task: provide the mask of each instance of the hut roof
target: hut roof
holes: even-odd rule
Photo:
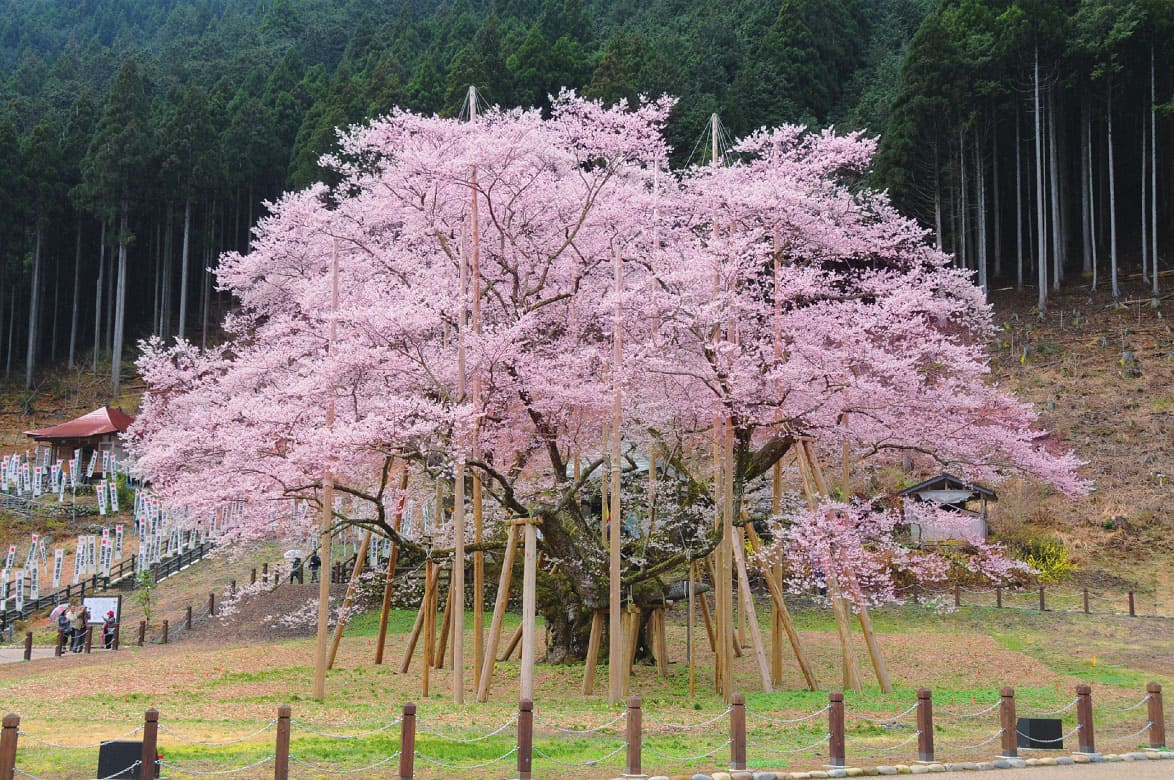
[[[919,495],[929,492],[941,491],[946,492],[965,491],[970,495],[978,494],[992,500],[997,500],[997,494],[988,488],[973,482],[969,482],[953,475],[944,472],[938,475],[906,489],[900,492],[900,496]]]
[[[134,421],[133,418],[117,409],[113,409],[108,406],[104,406],[77,418],[51,427],[24,431],[25,435],[35,440],[79,439],[126,431]]]

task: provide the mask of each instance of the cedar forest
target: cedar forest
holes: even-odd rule
[[[247,249],[250,227],[280,193],[331,175],[318,160],[336,144],[336,130],[398,107],[456,115],[472,82],[490,104],[548,107],[562,85],[603,101],[669,94],[678,98],[666,132],[674,166],[704,158],[706,122],[714,111],[733,137],[784,122],[865,130],[882,138],[872,176],[984,285],[1036,286],[1040,308],[1066,278],[1086,278],[1116,293],[1122,274],[1140,274],[1157,289],[1171,223],[1171,122],[1171,0],[772,0],[706,4],[684,0],[462,0],[434,3],[418,0],[124,0],[6,4],[0,19],[0,353],[6,378],[33,386],[38,367],[60,361],[110,370],[115,397],[135,340],[152,334],[208,342],[231,302],[208,271],[222,251]]]

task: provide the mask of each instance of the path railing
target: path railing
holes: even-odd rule
[[[1061,612],[1074,614],[1169,618],[1174,616],[1160,613],[1155,610],[1148,613],[1140,606],[1136,591],[1130,590],[1115,594],[1094,593],[1087,588],[1073,590],[1056,586],[1040,585],[1032,589],[999,587],[991,588],[971,588],[956,584],[941,588],[932,588],[917,583],[897,589],[897,594],[916,605],[924,602],[951,603],[956,609],[963,606],[1040,612]]]
[[[781,757],[816,756],[829,767],[847,767],[849,760],[883,757],[887,763],[900,759],[937,764],[942,753],[960,755],[998,743],[998,754],[1007,761],[1018,761],[1020,736],[1057,747],[1075,736],[1079,755],[1087,761],[1101,760],[1094,734],[1092,693],[1088,685],[1077,685],[1074,699],[1060,708],[1034,715],[1075,718],[1075,723],[1060,739],[1040,740],[1019,731],[1014,690],[1003,687],[997,701],[971,712],[934,711],[931,690],[920,688],[915,704],[891,716],[877,718],[846,712],[843,693],[831,692],[827,707],[789,720],[749,711],[743,696],[735,694],[725,712],[690,723],[662,722],[644,713],[640,696],[632,696],[625,711],[597,725],[565,727],[538,717],[532,700],[521,700],[517,714],[481,733],[456,735],[430,726],[412,702],[404,705],[401,716],[374,728],[351,734],[293,719],[290,705],[279,706],[273,719],[241,735],[213,740],[169,728],[154,708],[146,711],[143,724],[115,738],[91,744],[66,744],[21,730],[18,714],[5,716],[0,741],[0,780],[37,776],[18,767],[18,745],[28,743],[45,750],[87,751],[141,733],[141,755],[130,768],[154,765],[178,775],[231,775],[253,772],[272,763],[274,780],[289,780],[291,766],[334,775],[370,773],[396,763],[401,780],[416,778],[417,768],[437,767],[446,777],[502,764],[503,774],[523,780],[534,780],[536,762],[546,777],[560,776],[570,767],[596,767],[618,770],[622,760],[623,776],[643,776],[645,751],[661,764],[694,764],[708,759],[733,771],[746,771],[752,759],[759,765]],[[398,728],[398,746],[359,766],[326,765],[309,759],[295,749],[293,738],[349,742],[380,737]],[[1102,740],[1104,744],[1133,743],[1144,736],[1150,749],[1164,750],[1166,745],[1161,685],[1150,683],[1140,701],[1112,711],[1128,714],[1146,707],[1141,729]],[[159,740],[211,749],[213,756],[227,746],[251,743],[242,765],[228,769],[162,759]],[[998,727],[969,744],[935,745],[933,719],[971,721],[998,713]],[[890,728],[909,720],[912,733],[880,744],[849,736],[845,722],[848,718]],[[695,755],[679,754],[682,732],[714,732],[712,748]],[[539,737],[563,741],[561,756],[536,744],[536,723]],[[506,750],[490,741],[512,731],[514,743]],[[780,727],[790,740],[804,743],[795,747],[780,746]],[[748,734],[748,718],[758,730],[771,730],[769,737]],[[588,736],[606,742],[597,749],[586,745]],[[1165,751],[1156,757],[1174,757]]]

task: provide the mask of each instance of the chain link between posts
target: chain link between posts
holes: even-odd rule
[[[786,726],[804,722],[818,717],[832,709],[830,704],[821,709],[800,717],[792,719],[782,719],[774,718],[759,713],[752,710],[747,710],[747,717],[751,719],[781,726]]]
[[[277,720],[271,720],[265,725],[253,732],[238,738],[222,741],[204,741],[191,738],[174,731],[162,723],[157,724],[159,732],[167,734],[181,741],[189,744],[214,747],[227,746],[243,743],[260,735],[271,729],[277,724]]]
[[[608,760],[623,751],[627,749],[629,743],[626,741],[614,750],[601,757],[581,762],[565,762],[550,755],[545,753],[535,746],[532,748],[532,752],[537,756],[543,759],[568,768],[589,767],[595,767]]]
[[[313,771],[325,774],[338,775],[356,774],[362,772],[370,771],[386,765],[398,758],[401,754],[398,749],[394,753],[372,764],[362,767],[347,769],[335,769],[311,763],[291,754],[289,757],[290,762],[297,764]]]
[[[414,752],[415,757],[420,759],[428,763],[442,768],[468,771],[487,767],[502,762],[518,751],[518,747],[515,745],[507,752],[497,757],[482,763],[472,765],[456,764],[452,764],[426,756],[418,750]]]
[[[648,744],[641,745],[643,750],[663,758],[680,763],[691,763],[709,757],[726,748],[733,742],[728,739],[725,742],[705,753],[695,756],[688,757],[678,756],[661,751]]]
[[[57,749],[74,750],[91,750],[113,742],[121,740],[134,735],[143,729],[142,725],[137,727],[119,736],[96,743],[84,745],[67,745],[54,743],[43,739],[22,730],[18,730],[18,735],[22,738],[30,740],[44,746]]]
[[[224,770],[199,770],[187,768],[167,762],[159,761],[159,766],[172,770],[181,774],[196,776],[224,776],[236,774],[254,769],[274,761],[276,757],[273,755],[269,755],[243,766]]]
[[[432,730],[425,725],[417,721],[417,731],[437,738],[449,742],[463,744],[470,744],[485,741],[504,732],[518,720],[520,716],[515,715],[499,726],[487,733],[483,735],[466,739],[454,737]]]
[[[320,737],[339,740],[358,740],[384,732],[394,728],[402,723],[402,718],[398,718],[393,721],[377,728],[355,734],[337,734],[321,731],[302,722],[295,719],[291,719],[291,726],[296,726],[303,731]]]
[[[692,724],[674,724],[661,721],[645,713],[643,716],[644,721],[671,731],[690,731],[700,729],[718,722],[727,716],[732,712],[732,708],[727,708],[726,710],[714,717],[708,720]]]

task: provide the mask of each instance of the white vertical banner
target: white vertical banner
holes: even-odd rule
[[[110,454],[108,450],[103,450],[101,454],[101,473],[104,478],[108,475],[109,467],[109,458]]]
[[[14,566],[17,551],[16,544],[10,544],[8,550],[5,560],[4,569],[10,569]]]
[[[52,581],[52,587],[56,589],[60,587],[63,567],[64,551],[62,548],[54,548],[54,559]]]
[[[66,478],[64,472],[59,475],[56,491],[57,493],[58,503],[64,503],[64,494],[66,486]]]
[[[84,563],[84,544],[82,538],[78,537],[76,541],[73,563],[73,567],[72,584],[77,584],[81,578],[81,574]]]
[[[4,611],[8,594],[9,570],[8,568],[2,568],[0,571],[0,611]]]
[[[8,492],[8,471],[9,457],[5,455],[0,462],[0,490],[6,493]]]
[[[99,573],[103,576],[109,576],[111,555],[112,550],[109,538],[105,535],[101,541],[99,553]]]
[[[119,513],[118,487],[117,480],[111,479],[108,483],[109,498],[111,511],[113,513]]]
[[[40,566],[36,565],[30,569],[26,569],[29,577],[29,599],[35,601],[40,598]]]
[[[107,515],[107,504],[108,494],[105,480],[102,480],[97,483],[96,491],[96,495],[99,514],[103,516]]]
[[[116,559],[120,560],[123,558],[124,546],[124,526],[118,523],[115,527],[115,541],[114,554]]]
[[[93,478],[97,464],[98,456],[98,450],[93,451],[93,452],[87,468],[86,475],[87,478]]]
[[[38,547],[39,535],[35,533],[31,534],[30,546],[26,555],[25,564],[25,569],[29,568],[36,559],[38,551]]]
[[[40,466],[36,466],[33,470],[32,493],[34,497],[39,497],[42,493],[43,477],[43,473]]]
[[[69,463],[70,465],[69,469],[71,486],[75,490],[78,485],[79,479],[80,459],[75,456],[75,458],[71,459]]]
[[[15,609],[20,610],[24,607],[25,589],[25,572],[22,570],[15,570]]]

